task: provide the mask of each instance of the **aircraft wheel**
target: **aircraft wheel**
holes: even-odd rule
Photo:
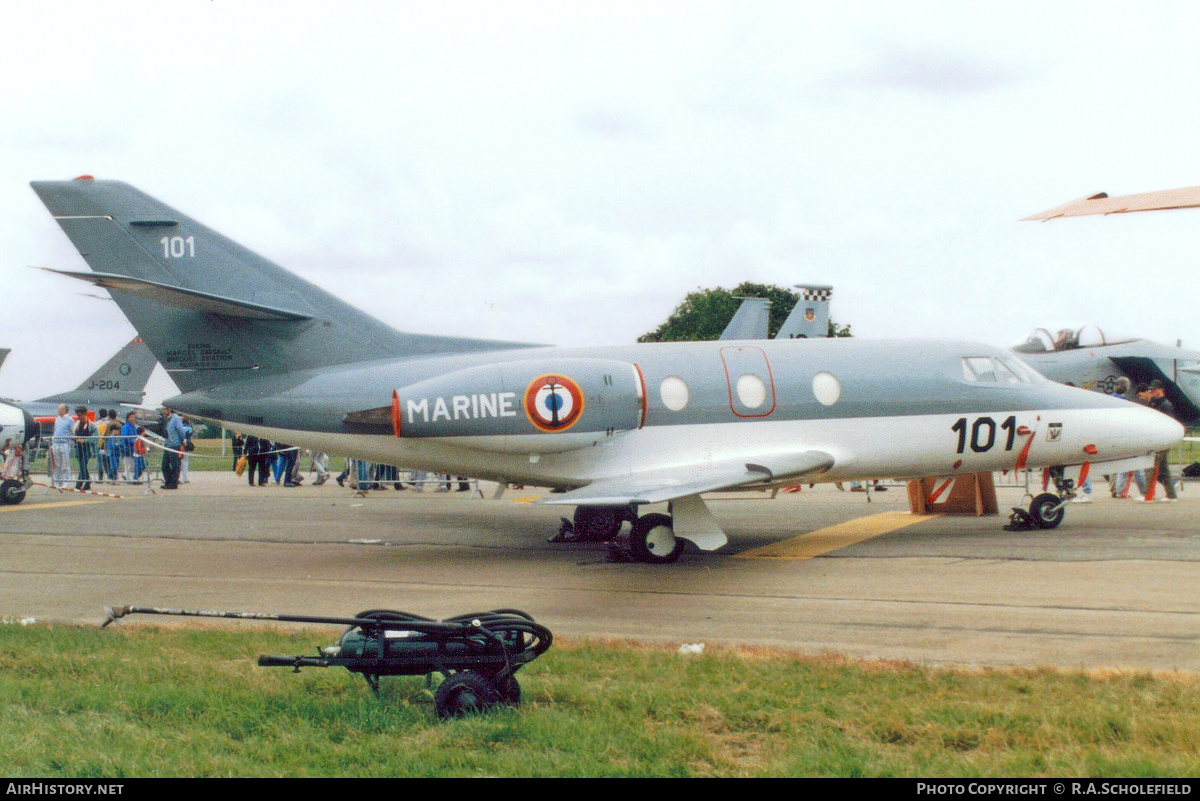
[[[608,541],[613,539],[619,531],[622,523],[622,511],[621,507],[601,506],[597,507],[579,506],[575,510],[573,521],[573,528],[579,538],[586,541]]]
[[[10,479],[3,481],[0,485],[0,503],[7,504],[18,504],[22,502],[26,495],[26,487],[19,481]]]
[[[466,671],[448,676],[438,687],[434,696],[435,711],[440,718],[446,719],[484,711],[500,702],[502,698],[500,691],[493,682],[482,675],[473,671]]]
[[[675,537],[671,517],[660,513],[652,513],[639,517],[630,538],[630,547],[637,560],[653,564],[663,564],[676,561],[683,551],[683,541]]]
[[[1037,496],[1030,505],[1030,513],[1041,528],[1048,529],[1056,528],[1061,523],[1065,516],[1065,508],[1054,508],[1060,506],[1062,500],[1057,496],[1050,493],[1044,493]]]

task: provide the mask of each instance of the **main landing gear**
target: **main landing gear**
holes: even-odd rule
[[[612,543],[615,552],[617,548],[617,537],[626,521],[632,525],[628,540],[628,552],[634,561],[655,564],[671,563],[678,559],[684,548],[683,540],[675,536],[672,516],[659,513],[652,513],[638,516],[634,508],[619,506],[577,506],[572,521],[563,520],[561,529],[552,542],[584,541]]]
[[[1057,494],[1048,492],[1040,494],[1033,498],[1027,511],[1019,507],[1014,507],[1009,523],[1004,529],[1010,531],[1023,531],[1055,528],[1064,520],[1066,507],[1076,496],[1074,490],[1074,481],[1063,477],[1063,468],[1059,467],[1050,469],[1050,476],[1054,483]]]

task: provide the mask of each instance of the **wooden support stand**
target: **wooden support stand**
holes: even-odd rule
[[[908,481],[907,488],[911,512],[917,515],[940,514],[952,514],[982,516],[998,514],[998,505],[993,477],[990,472],[963,475],[950,480],[927,477],[919,481]],[[945,483],[953,481],[947,496]]]

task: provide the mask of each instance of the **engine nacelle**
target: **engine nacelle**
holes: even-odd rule
[[[0,403],[0,449],[1,451],[7,442],[12,445],[23,445],[28,437],[36,436],[39,432],[38,426],[29,414],[19,407],[4,403]]]
[[[582,358],[509,362],[455,371],[393,391],[392,420],[395,435],[402,438],[465,438],[459,445],[514,452],[557,452],[591,445],[605,438],[644,425],[646,409],[646,393],[640,369],[632,363],[612,360]]]

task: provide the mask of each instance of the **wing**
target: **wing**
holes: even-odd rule
[[[702,493],[788,479],[800,479],[827,471],[836,461],[830,454],[819,451],[806,451],[797,453],[773,454],[750,460],[744,458],[669,467],[597,480],[584,487],[544,499],[539,503],[555,505],[612,506],[655,503],[673,500]]]
[[[1200,206],[1200,186],[1113,197],[1104,192],[1075,200],[1049,210],[1023,218],[1022,221],[1039,220],[1044,221],[1060,217],[1094,215],[1102,215],[1143,211],[1188,208]]]

